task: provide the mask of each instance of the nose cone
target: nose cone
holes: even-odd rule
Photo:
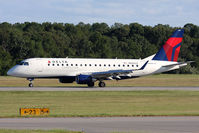
[[[15,76],[15,67],[14,67],[10,69],[9,70],[7,73],[7,75],[11,76]]]
[[[7,75],[13,76],[17,77],[20,76],[21,73],[19,67],[17,65],[13,67],[7,72]]]
[[[12,73],[10,68],[9,71],[8,70],[7,75],[11,76]]]
[[[13,67],[7,72],[7,76],[8,75],[16,77],[25,77],[29,76],[29,74],[27,70],[27,67],[25,66],[17,65]]]

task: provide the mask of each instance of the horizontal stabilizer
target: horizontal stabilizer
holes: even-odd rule
[[[162,66],[165,67],[171,67],[179,65],[186,65],[195,61],[189,61],[187,62],[178,62],[174,64],[166,65]]]

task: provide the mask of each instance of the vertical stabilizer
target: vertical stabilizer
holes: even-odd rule
[[[156,54],[153,58],[152,60],[170,61],[174,61],[177,62],[178,57],[180,50],[180,49],[182,42],[184,31],[184,29],[177,29],[161,48]]]

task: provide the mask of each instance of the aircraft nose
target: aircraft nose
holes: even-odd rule
[[[17,67],[15,66],[13,67],[12,68],[8,70],[7,75],[12,76],[17,76],[17,69],[16,71]]]
[[[6,73],[8,74],[6,75],[13,76],[14,72],[13,74],[13,68],[9,69],[10,70]]]

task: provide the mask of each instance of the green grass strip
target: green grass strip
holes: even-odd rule
[[[83,117],[98,116],[96,117],[107,116],[199,116],[199,91],[98,91],[72,92],[58,91],[54,92],[26,91],[0,91],[0,117],[20,117],[19,112],[20,108],[34,108],[46,107],[50,109],[50,113],[49,117]]]

